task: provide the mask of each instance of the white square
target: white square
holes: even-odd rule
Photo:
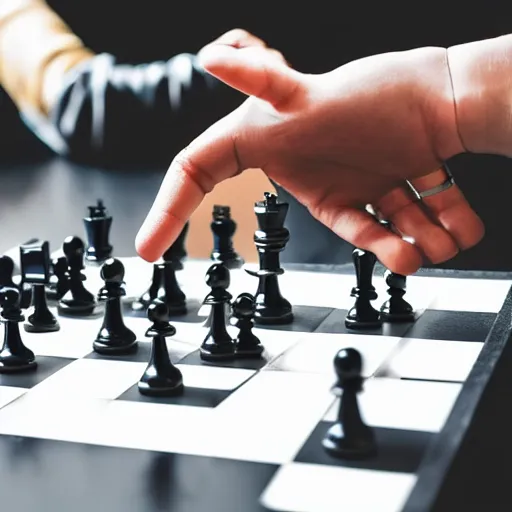
[[[267,368],[273,370],[330,374],[333,382],[337,379],[333,367],[335,354],[343,348],[354,348],[360,352],[363,360],[363,375],[368,376],[372,375],[399,343],[401,339],[397,337],[353,334],[311,333],[303,337],[301,341],[272,362]]]
[[[441,340],[407,339],[401,350],[384,365],[382,371],[394,377],[413,379],[462,382],[466,380],[474,365],[485,343]]]
[[[428,276],[430,277],[417,277],[412,279],[418,280],[420,288],[426,293],[431,294],[435,299],[429,304],[429,309],[439,310],[458,311],[488,312],[493,313],[499,312],[512,283],[512,280],[492,280],[484,279],[437,277]]]
[[[395,473],[300,463],[291,463],[279,468],[261,497],[261,504],[272,511],[293,512],[338,512],[342,511],[359,512],[399,512],[403,507],[416,481],[416,476],[412,474]]]
[[[421,381],[411,381],[383,378],[371,378],[365,382],[363,390],[358,396],[361,414],[365,422],[372,426],[437,433],[441,431],[449,415],[462,388],[462,384]],[[340,401],[336,400],[328,411],[324,418],[328,422],[335,422]]]
[[[57,398],[73,398],[79,401],[89,398],[104,399],[115,399],[140,379],[147,365],[146,363],[130,362],[114,360],[96,359],[78,359],[41,382],[30,391],[32,395],[38,394],[42,400]]]
[[[28,389],[8,386],[0,386],[0,408],[4,407],[12,402],[24,394],[28,391]]]

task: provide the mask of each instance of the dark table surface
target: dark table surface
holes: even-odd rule
[[[58,249],[68,235],[77,235],[85,239],[85,233],[82,219],[87,213],[87,206],[96,203],[97,198],[102,198],[114,220],[111,231],[111,241],[117,254],[125,256],[135,255],[134,239],[154,199],[163,176],[164,170],[137,169],[123,170],[111,170],[79,165],[60,158],[53,157],[33,161],[0,163],[0,253],[18,245],[33,237],[49,240],[52,251]]]

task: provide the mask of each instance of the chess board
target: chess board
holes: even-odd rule
[[[414,307],[418,316],[414,324],[392,324],[373,331],[347,331],[343,320],[352,303],[350,291],[355,279],[349,267],[289,266],[280,280],[282,294],[293,304],[295,320],[291,325],[258,327],[254,330],[266,348],[263,359],[220,363],[201,362],[198,349],[207,332],[206,313],[200,303],[209,290],[203,279],[210,261],[187,261],[177,276],[188,301],[189,314],[171,319],[178,332],[167,343],[172,360],[184,374],[185,394],[175,398],[157,398],[140,395],[136,387],[149,359],[151,341],[143,336],[149,324],[145,317],[130,311],[129,303],[147,289],[153,267],[137,258],[123,258],[126,270],[125,323],[138,335],[139,351],[128,356],[104,356],[93,353],[92,342],[101,326],[102,314],[86,318],[60,318],[60,332],[39,334],[22,332],[24,343],[35,352],[39,365],[34,373],[0,376],[0,473],[2,510],[16,511],[229,512],[277,511],[298,512],[460,510],[474,502],[473,490],[460,484],[470,474],[493,474],[492,467],[472,467],[478,443],[483,451],[486,437],[500,419],[489,415],[495,381],[512,374],[502,361],[508,353],[512,303],[510,291],[512,276],[444,271],[424,271],[408,279],[407,299]],[[340,348],[354,347],[363,355],[365,384],[359,399],[364,420],[375,429],[379,453],[369,460],[348,462],[328,456],[320,442],[336,415],[337,399],[330,390],[335,380],[332,358]],[[255,292],[257,281],[242,270],[232,271],[230,293]],[[87,266],[87,288],[95,293],[102,286],[98,266]],[[387,299],[386,287],[379,269],[373,282],[379,295],[375,307]]]

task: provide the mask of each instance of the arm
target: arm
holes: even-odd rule
[[[201,69],[195,55],[183,54],[175,56],[169,60],[135,66],[118,64],[114,56],[107,54],[96,55],[83,44],[43,0],[3,0],[11,7],[0,7],[0,82],[14,101],[27,125],[54,151],[78,160],[106,165],[134,164],[139,165],[167,164],[173,153],[186,144],[204,129],[240,104],[242,95],[223,84]]]
[[[512,157],[512,34],[501,37],[454,46],[448,49],[447,54],[453,89],[459,135],[468,152],[494,154]]]

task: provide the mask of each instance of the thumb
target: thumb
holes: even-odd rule
[[[211,191],[217,183],[235,175],[240,171],[235,149],[232,132],[235,111],[213,125],[174,158],[165,176],[152,206],[136,237],[135,244],[139,256],[147,261],[152,262],[160,258],[178,237],[188,219],[201,203],[205,195]]]
[[[201,50],[198,56],[201,64],[205,70],[230,86],[250,96],[254,96],[269,103],[278,110],[283,110],[285,106],[303,96],[306,90],[304,79],[304,75],[288,66],[279,52],[260,46],[236,47],[214,42]]]

